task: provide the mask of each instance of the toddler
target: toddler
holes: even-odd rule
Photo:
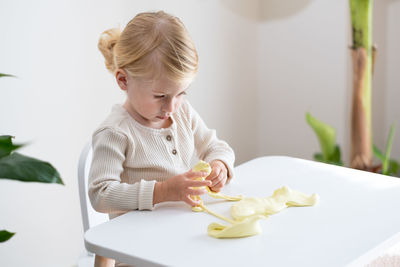
[[[89,178],[89,196],[95,210],[110,214],[110,219],[132,210],[150,210],[158,203],[169,201],[183,201],[192,206],[200,204],[199,200],[195,200],[189,196],[197,196],[206,192],[202,186],[208,186],[217,193],[233,175],[234,153],[227,143],[217,138],[215,131],[209,129],[198,114],[185,98],[186,90],[196,75],[198,67],[198,56],[194,45],[185,27],[179,19],[161,11],[152,13],[140,13],[131,20],[122,32],[116,29],[107,30],[101,35],[98,46],[104,56],[107,69],[115,76],[117,84],[126,94],[126,101],[122,104],[114,105],[111,112],[102,124],[95,131],[92,138],[93,158]],[[211,173],[204,182],[192,179],[206,175],[205,173],[192,171],[191,167],[194,157],[209,162],[212,168]]]
[[[126,101],[121,105],[115,105],[109,115],[93,134],[92,140],[93,158],[89,176],[89,197],[95,210],[106,213],[112,218],[132,210],[150,210],[158,203],[166,201],[183,201],[192,206],[200,205],[200,201],[194,197],[205,193],[204,185],[217,193],[233,175],[234,153],[227,143],[217,138],[215,131],[209,129],[184,96],[198,69],[198,56],[194,45],[187,31],[181,21],[175,17],[161,11],[153,13],[140,13],[131,20],[122,32],[116,29],[107,30],[101,35],[98,46],[104,56],[107,69],[115,76],[117,84],[126,94]],[[212,168],[211,174],[203,182],[192,178],[205,177],[206,173],[190,171],[194,157],[209,162]],[[114,266],[114,260],[96,256],[95,266]],[[126,266],[117,262],[116,266]]]

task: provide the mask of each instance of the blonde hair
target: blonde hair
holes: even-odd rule
[[[130,21],[122,32],[118,29],[112,29],[104,31],[101,36],[98,43],[98,47],[105,58],[105,64],[107,69],[114,74],[117,69],[124,69],[131,77],[145,79],[157,79],[162,75],[175,82],[180,82],[193,79],[197,73],[198,65],[198,55],[192,40],[183,24],[178,18],[161,11],[157,12],[153,12],[139,13]]]

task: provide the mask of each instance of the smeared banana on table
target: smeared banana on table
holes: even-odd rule
[[[269,215],[275,214],[288,207],[293,206],[312,206],[316,204],[319,198],[317,194],[309,196],[301,192],[293,190],[285,186],[275,190],[272,196],[262,198],[250,197],[245,198],[241,201],[232,205],[231,210],[231,214],[233,218],[237,220],[241,220],[250,216],[260,214],[268,216]]]
[[[234,238],[252,236],[262,232],[259,222],[260,219],[266,218],[270,215],[277,213],[286,208],[292,206],[313,206],[318,202],[319,197],[316,193],[309,196],[301,192],[293,190],[285,186],[275,190],[272,196],[259,198],[253,197],[233,196],[229,196],[211,191],[209,187],[206,187],[208,194],[212,197],[220,199],[224,199],[230,201],[239,201],[233,204],[230,211],[233,219],[228,218],[212,211],[205,206],[199,196],[191,196],[192,199],[201,201],[200,205],[192,208],[193,211],[203,211],[229,223],[228,225],[224,225],[217,223],[211,223],[208,227],[208,235],[217,238]],[[199,171],[206,172],[207,176],[212,172],[211,167],[207,162],[199,161],[193,168],[194,171]],[[207,177],[200,177],[196,180],[203,180]]]

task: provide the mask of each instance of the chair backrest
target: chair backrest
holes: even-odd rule
[[[85,145],[82,151],[79,159],[78,170],[78,182],[80,201],[83,226],[84,231],[85,233],[89,228],[109,220],[108,214],[96,212],[93,208],[90,202],[88,194],[88,181],[90,168],[92,160],[92,154],[91,141]]]

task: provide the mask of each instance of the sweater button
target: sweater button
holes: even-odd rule
[[[167,141],[171,141],[172,139],[171,135],[167,135],[166,138]]]
[[[175,149],[173,149],[172,152],[173,155],[176,155],[177,154],[177,150]]]

